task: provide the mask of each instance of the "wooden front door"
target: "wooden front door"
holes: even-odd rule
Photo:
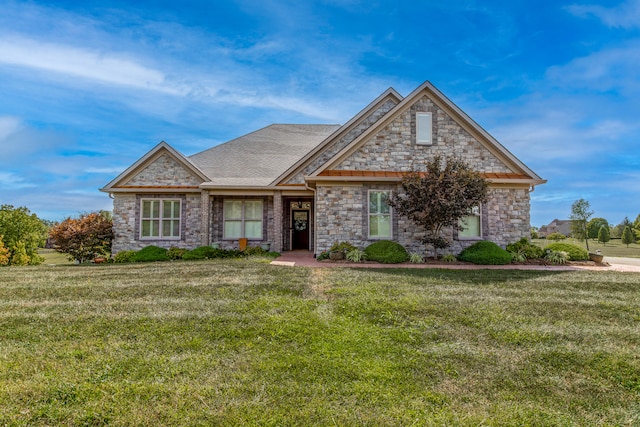
[[[309,245],[310,228],[309,219],[309,210],[292,210],[292,228],[293,232],[292,239],[292,249],[302,249],[309,250]]]

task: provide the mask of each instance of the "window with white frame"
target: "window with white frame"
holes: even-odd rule
[[[459,220],[459,224],[463,229],[458,232],[458,239],[477,239],[482,237],[482,229],[480,210],[479,206],[475,206],[467,216],[465,216]]]
[[[391,195],[391,191],[371,190],[368,192],[369,204],[368,214],[369,220],[369,238],[374,239],[388,239],[392,237],[392,233],[391,208],[388,202]]]
[[[263,200],[238,200],[228,199],[224,200],[223,211],[224,224],[223,227],[223,238],[229,240],[243,238],[255,240],[261,240],[263,232]]]
[[[141,212],[140,237],[143,239],[179,239],[181,226],[181,199],[141,199]]]
[[[432,113],[428,112],[416,112],[416,143],[420,145],[432,145]]]

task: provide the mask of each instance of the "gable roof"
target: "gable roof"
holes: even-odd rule
[[[376,110],[386,102],[391,100],[397,104],[404,98],[394,89],[390,87],[370,103],[357,114],[333,133],[326,138],[323,142],[307,153],[281,175],[276,178],[272,184],[278,184],[284,182],[300,171],[327,148],[330,145],[341,138],[349,132],[370,114]]]
[[[405,112],[421,97],[425,95],[448,114],[461,126],[472,135],[486,148],[497,157],[512,168],[517,174],[526,176],[531,184],[541,184],[546,182],[510,152],[492,136],[465,113],[428,81],[425,82],[404,99],[378,121],[308,177],[312,180],[317,180],[324,172],[333,168],[363,145],[374,135],[388,125],[400,115]]]
[[[207,176],[194,164],[187,158],[164,141],[163,140],[132,165],[106,185],[99,191],[108,192],[112,192],[119,189],[127,188],[126,182],[163,154],[167,154],[193,175],[203,181],[208,180]],[[164,189],[170,189],[168,187]]]
[[[188,157],[196,165],[210,178],[204,185],[229,186],[267,186],[294,164],[302,157],[314,148],[340,127],[339,125],[312,125],[274,124]]]

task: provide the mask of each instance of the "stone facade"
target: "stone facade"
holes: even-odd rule
[[[323,231],[317,235],[317,252],[327,251],[335,242],[350,242],[362,249],[377,240],[368,238],[368,198],[369,190],[384,190],[399,191],[399,185],[365,184],[361,185],[318,185],[316,205],[318,221],[318,228]],[[493,241],[503,247],[529,234],[529,193],[527,189],[507,188],[490,188],[487,202],[481,208],[481,217],[482,239]],[[392,239],[403,245],[410,252],[424,253],[426,247],[420,241],[424,234],[411,220],[392,213]],[[452,243],[449,251],[456,254],[480,239],[457,239],[457,233],[449,228],[444,234]]]
[[[391,123],[378,133],[365,142],[361,147],[334,169],[342,170],[407,171],[414,169],[419,170],[420,166],[437,155],[447,156],[452,155],[473,166],[476,170],[484,172],[512,172],[501,160],[496,157],[462,127],[450,116],[426,97],[422,97],[412,106],[400,115]],[[416,137],[415,112],[432,112],[432,132],[434,136],[432,145],[416,145]]]
[[[132,186],[143,186],[147,185],[162,186],[180,185],[181,186],[197,186],[202,183],[202,180],[195,176],[176,161],[173,157],[166,153],[163,153],[140,172],[127,181],[125,185]]]
[[[190,249],[201,245],[201,218],[202,206],[200,193],[174,194],[141,194],[121,193],[114,196],[113,222],[115,234],[112,247],[112,253],[115,254],[123,250],[138,250],[150,245],[168,248],[172,246]],[[180,239],[152,239],[140,237],[140,219],[141,199],[181,199],[181,220]]]

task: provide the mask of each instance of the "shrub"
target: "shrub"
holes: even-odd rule
[[[419,253],[413,252],[409,254],[409,259],[410,263],[423,263],[424,261],[424,257]]]
[[[330,254],[329,251],[324,251],[317,255],[316,259],[317,261],[321,261],[324,260],[329,259]]]
[[[0,266],[8,264],[10,259],[10,254],[9,249],[5,247],[2,239],[3,235],[0,235]]]
[[[346,254],[347,253],[353,250],[358,248],[352,244],[348,242],[339,242],[341,243],[335,242],[331,247],[329,251],[340,251]]]
[[[455,262],[457,259],[455,255],[451,254],[447,254],[442,257],[442,261],[447,262]]]
[[[569,258],[569,255],[564,251],[557,251],[547,250],[545,255],[544,258],[553,264],[566,264]]]
[[[573,244],[556,242],[546,246],[545,249],[552,251],[562,251],[567,253],[570,261],[589,260],[589,255],[587,250],[579,246]]]
[[[263,255],[267,253],[267,251],[263,249],[259,246],[255,246],[253,247],[248,247],[243,251],[244,255],[248,256],[257,255]]]
[[[132,257],[136,254],[136,250],[125,250],[117,253],[114,257],[114,262],[117,263],[126,263],[131,262]]]
[[[351,250],[347,252],[346,257],[347,260],[349,261],[358,263],[366,259],[366,255],[365,255],[364,251],[361,250],[357,248]]]
[[[131,257],[130,262],[146,262],[161,261],[165,261],[169,260],[167,253],[167,249],[152,245],[150,245],[138,251]]]
[[[366,247],[364,251],[367,258],[369,260],[377,262],[390,264],[406,262],[409,258],[409,255],[403,246],[395,242],[387,240],[380,240]]]
[[[532,243],[526,238],[523,238],[518,241],[507,245],[506,250],[511,253],[513,259],[519,261],[523,261],[527,259],[541,259],[544,255],[544,250],[538,246]]]
[[[27,254],[24,241],[17,241],[13,249],[13,254],[11,258],[11,265],[22,266],[27,265],[31,262],[31,257]]]
[[[167,255],[170,260],[181,260],[184,255],[187,251],[186,249],[173,246],[167,250]]]
[[[555,241],[567,239],[565,238],[567,237],[563,234],[556,232],[555,232],[548,235],[547,235],[546,239]]]
[[[187,260],[203,260],[208,259],[231,258],[240,258],[246,255],[244,252],[237,250],[226,250],[222,249],[214,248],[210,246],[202,246],[188,251],[183,255],[182,259]]]
[[[458,258],[463,261],[469,262],[482,265],[502,265],[510,263],[512,259],[512,257],[510,253],[493,242],[485,241],[480,241],[465,249],[459,254]]]

